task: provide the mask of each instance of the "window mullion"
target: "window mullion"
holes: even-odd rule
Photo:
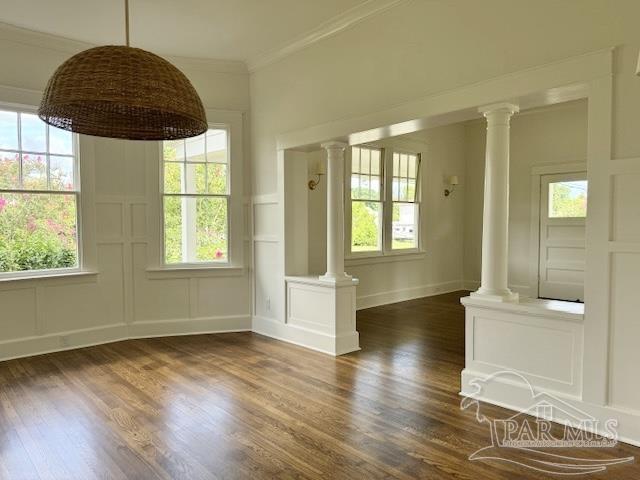
[[[353,173],[353,148],[348,148],[345,157],[345,162],[343,168],[344,178],[347,179],[344,183],[343,189],[343,193],[345,200],[344,217],[344,251],[352,255],[352,204],[351,185]]]
[[[19,166],[19,172],[18,185],[21,190],[23,187],[23,164],[22,141],[22,130],[21,126],[22,116],[19,112],[17,116],[18,140],[18,148],[20,152],[18,156]]]
[[[383,179],[384,184],[383,211],[383,227],[382,231],[383,245],[383,253],[391,251],[393,208],[393,149],[385,149],[384,152]]]
[[[50,168],[50,140],[49,125],[45,129],[45,139],[46,145],[45,162],[47,189],[49,190],[51,189]]]
[[[208,157],[207,142],[208,136],[206,132],[205,133],[204,139],[205,161],[204,165],[205,174],[204,187],[204,191],[208,193],[209,189],[208,175],[209,167]],[[228,180],[227,183],[228,185]]]

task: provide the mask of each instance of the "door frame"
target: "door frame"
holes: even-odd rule
[[[540,219],[542,176],[554,174],[566,174],[587,172],[587,178],[588,180],[587,161],[564,163],[535,165],[531,167],[531,192],[530,215],[530,231],[529,280],[529,290],[531,298],[539,298],[539,273],[540,251]]]

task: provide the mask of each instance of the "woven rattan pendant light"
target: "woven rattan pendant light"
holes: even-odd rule
[[[78,133],[103,137],[137,140],[165,140],[192,137],[207,131],[207,122],[203,105],[197,93],[185,75],[169,62],[150,52],[129,46],[129,15],[128,0],[125,1],[126,46],[101,46],[78,53],[63,63],[55,72],[48,83],[38,113],[42,120],[53,126]]]

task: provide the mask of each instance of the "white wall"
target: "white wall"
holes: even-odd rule
[[[327,222],[327,177],[325,174],[321,179],[315,190],[308,190],[307,196],[308,200],[308,272],[314,274],[323,274],[326,272]],[[325,172],[327,163],[326,155],[323,150],[315,150],[307,154],[307,175],[309,179],[317,180],[317,177],[313,175],[317,164],[321,161],[325,166]]]
[[[409,299],[464,287],[476,289],[480,278],[486,123],[483,118],[474,121],[449,125],[377,143],[381,146],[391,146],[395,140],[410,139],[415,149],[423,153],[423,206],[422,229],[425,254],[392,261],[376,259],[346,260],[347,272],[361,280],[357,292],[359,308]],[[513,118],[511,130],[509,276],[511,286],[523,295],[529,295],[531,206],[531,170],[533,166],[586,162],[587,132],[587,103],[582,100],[523,112]],[[326,267],[326,179],[314,191],[308,190],[309,217],[308,222],[309,254],[309,272],[315,274],[323,273]],[[461,183],[450,198],[443,197],[445,176],[459,175]],[[325,161],[321,149],[307,153],[309,172],[318,161]]]
[[[250,279],[246,269],[231,276],[222,277],[210,272],[147,272],[148,268],[159,264],[159,145],[155,142],[135,142],[83,137],[80,147],[83,199],[83,222],[90,227],[84,239],[89,269],[97,271],[97,275],[70,279],[60,278],[0,282],[0,359],[133,336],[141,336],[246,329],[250,329]],[[0,25],[0,102],[37,105],[42,91],[54,68],[73,53],[87,47],[78,43]],[[178,59],[178,63],[193,82],[208,109],[245,111],[249,109],[248,76],[241,65]],[[245,242],[245,262],[249,262],[249,242]]]
[[[640,86],[633,74],[640,44],[634,19],[640,12],[640,4],[633,0],[602,2],[597,0],[556,2],[552,0],[533,2],[513,2],[506,0],[443,2],[407,1],[377,16],[371,17],[340,33],[251,74],[251,134],[253,189],[255,195],[275,194],[278,189],[276,135],[336,120],[379,111],[409,100],[576,55],[616,45],[616,100],[614,112],[613,155],[619,158],[640,155],[640,147],[635,130],[640,114],[633,106],[640,98]],[[256,266],[256,280],[258,284],[273,285],[282,281],[273,277],[273,269],[263,270]],[[276,205],[272,204],[262,212],[275,223],[281,219]],[[272,243],[268,254],[271,262],[279,253]],[[255,304],[256,311],[265,311],[265,305]]]
[[[421,153],[422,194],[421,199],[421,247],[424,253],[395,257],[358,258],[345,261],[347,273],[361,280],[357,290],[357,304],[359,309],[460,289],[463,278],[463,224],[465,152],[465,128],[462,123],[428,130],[407,136],[391,138],[375,144],[384,148],[402,148]],[[316,274],[324,273],[326,266],[326,179],[315,191],[308,191],[309,205],[309,272]],[[445,177],[458,174],[462,182],[451,197],[444,197]],[[322,158],[322,151],[308,153],[310,165]]]
[[[637,376],[634,366],[640,364],[640,350],[633,348],[637,330],[637,304],[630,290],[640,276],[640,140],[640,81],[634,74],[640,42],[636,20],[640,17],[640,3],[635,0],[583,0],[520,2],[505,0],[434,2],[410,0],[251,74],[253,192],[274,202],[260,213],[276,226],[283,224],[283,208],[278,205],[281,176],[275,138],[282,133],[382,111],[396,105],[589,52],[614,47],[612,115],[613,127],[610,131],[596,131],[599,125],[608,125],[606,119],[590,118],[591,132],[602,140],[588,161],[599,166],[597,173],[610,176],[611,189],[599,180],[599,193],[589,201],[597,212],[587,229],[588,237],[596,231],[608,233],[605,241],[599,233],[591,244],[600,250],[590,254],[602,271],[587,271],[587,284],[602,286],[595,276],[609,279],[605,288],[586,288],[599,299],[592,298],[585,320],[585,370],[584,393],[587,399],[629,411],[640,424],[640,388],[630,380]],[[256,264],[256,282],[282,290],[284,250],[277,245],[284,238],[276,227],[268,264]],[[282,305],[271,305],[269,316],[284,322]],[[255,312],[265,312],[264,299],[256,297]],[[600,112],[608,109],[608,98],[599,97]],[[606,77],[593,82],[606,88]],[[603,151],[611,134],[611,151]],[[284,294],[274,300],[284,302]],[[606,341],[612,331],[610,344]]]
[[[587,102],[582,100],[526,112],[513,116],[511,127],[509,249],[509,283],[511,288],[523,295],[529,295],[529,276],[532,259],[530,255],[531,207],[531,170],[532,166],[581,162],[586,162],[587,148]],[[465,217],[464,254],[464,276],[466,287],[474,290],[479,285],[481,268],[481,252],[486,126],[484,119],[465,123],[465,136],[467,181],[464,213]]]
[[[395,139],[411,138],[414,149],[422,152],[423,211],[422,224],[424,255],[382,262],[378,259],[346,260],[347,272],[360,279],[357,295],[359,308],[409,299],[464,287],[475,290],[480,280],[486,124],[484,118],[473,121],[428,130]],[[529,294],[530,267],[532,260],[530,254],[531,207],[531,170],[533,166],[586,162],[587,132],[587,105],[585,99],[523,112],[512,119],[510,177],[509,281],[512,288],[525,296]],[[308,190],[309,217],[308,222],[309,254],[309,273],[322,274],[326,267],[326,179],[314,191]],[[459,175],[461,183],[450,198],[443,197],[445,175]],[[307,153],[309,172],[318,161],[325,161],[321,149]],[[392,146],[394,139],[377,143],[381,146]],[[304,184],[302,177],[297,183]]]

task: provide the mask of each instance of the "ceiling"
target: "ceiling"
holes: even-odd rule
[[[325,23],[355,7],[367,4],[369,0],[129,0],[131,21],[131,45],[167,55],[246,61],[289,44]],[[124,44],[124,0],[0,0],[0,21],[20,27],[95,44]]]

